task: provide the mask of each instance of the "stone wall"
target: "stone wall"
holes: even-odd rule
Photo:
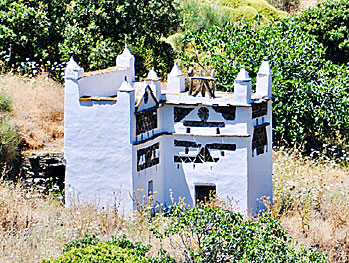
[[[53,190],[58,191],[64,191],[65,170],[64,157],[63,153],[43,153],[23,152],[20,158],[10,163],[0,163],[0,174],[2,180],[19,182],[20,181],[27,187],[35,186],[40,192],[48,192]]]

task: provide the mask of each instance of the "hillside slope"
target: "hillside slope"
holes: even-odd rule
[[[12,123],[18,127],[24,144],[24,149],[61,151],[63,149],[64,121],[64,90],[62,86],[50,79],[46,79],[44,75],[31,79],[25,79],[19,76],[7,74],[0,76],[0,89],[11,97],[13,106],[13,111],[8,117],[12,118]]]

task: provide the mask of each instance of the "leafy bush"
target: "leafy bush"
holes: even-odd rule
[[[19,137],[17,129],[11,124],[10,120],[4,117],[3,114],[13,112],[13,107],[11,99],[9,96],[0,90],[0,162],[9,161],[13,160],[17,156],[19,152],[18,147],[19,141]]]
[[[225,25],[229,22],[238,20],[244,17],[245,19],[250,20],[260,12],[263,16],[264,22],[270,21],[280,17],[285,17],[287,14],[276,9],[263,0],[229,0],[213,1],[193,0],[189,1],[183,0],[179,2],[181,8],[180,13],[183,22],[182,26],[184,30],[202,30],[216,25]]]
[[[103,242],[96,237],[96,235],[85,235],[82,239],[73,241],[69,243],[64,247],[62,255],[55,259],[44,259],[41,263],[48,263],[79,262],[97,262],[101,263],[106,262],[127,262],[131,263],[135,262],[144,263],[176,262],[168,255],[162,255],[159,257],[147,257],[146,254],[152,246],[146,246],[139,242],[133,243],[122,236],[119,238],[111,241]]]
[[[10,119],[3,118],[2,119],[0,115],[0,162],[6,162],[10,161],[14,159],[18,156],[19,152],[19,148],[18,146],[20,141],[19,136],[17,129],[13,126],[9,120]]]
[[[313,251],[308,251],[304,249],[297,251],[289,245],[290,240],[285,232],[277,221],[267,213],[258,219],[254,220],[244,220],[240,214],[217,207],[201,206],[197,206],[192,209],[178,205],[173,207],[173,219],[164,233],[169,236],[179,235],[179,244],[183,249],[183,253],[187,262],[210,262],[214,263],[221,262],[314,262],[318,263],[327,261],[325,254]]]
[[[55,0],[51,1],[9,0],[0,0],[0,55],[2,69],[14,69],[29,76],[35,75],[41,71],[48,71],[54,76],[60,79],[62,72],[62,62],[67,61],[72,56],[87,70],[91,70],[114,65],[116,56],[121,51],[125,44],[125,39],[132,46],[140,47],[134,56],[149,60],[148,55],[151,59],[149,63],[163,71],[168,70],[173,63],[174,55],[170,46],[163,43],[159,38],[168,36],[178,25],[177,14],[173,0],[149,0],[145,1],[137,0],[117,1],[67,0],[61,1]],[[143,74],[146,69],[138,66],[137,71]],[[160,60],[161,56],[165,57],[166,62]]]
[[[0,113],[8,112],[12,112],[13,110],[12,101],[11,103],[11,98],[6,94],[0,90]]]
[[[302,25],[304,30],[315,36],[317,40],[325,46],[326,50],[326,58],[336,63],[340,64],[349,62],[349,14],[349,0],[325,0],[327,1],[322,1],[315,7],[307,10],[300,14],[297,19]]]
[[[334,138],[338,141],[349,139],[349,121],[345,116],[349,115],[348,100],[348,67],[338,67],[324,60],[325,49],[316,40],[313,36],[303,31],[301,26],[293,20],[280,20],[266,26],[261,26],[257,15],[256,20],[249,22],[243,20],[236,24],[223,27],[213,27],[203,31],[189,31],[184,38],[184,42],[193,53],[182,53],[181,58],[185,67],[200,65],[205,68],[216,68],[217,88],[227,91],[232,90],[234,81],[241,65],[245,65],[251,77],[255,78],[263,57],[268,56],[273,72],[273,93],[275,97],[273,101],[274,131],[274,136],[276,144],[282,143],[304,145],[307,150],[322,147],[324,141]]]

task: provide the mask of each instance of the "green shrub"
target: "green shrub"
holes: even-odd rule
[[[16,158],[19,153],[18,145],[20,140],[19,139],[19,135],[17,129],[11,124],[10,120],[4,117],[3,114],[12,112],[13,108],[11,98],[0,90],[0,162],[10,161]]]
[[[183,252],[187,262],[210,262],[214,263],[221,262],[266,262],[270,263],[283,262],[314,262],[318,263],[327,261],[326,255],[313,251],[308,251],[304,249],[297,251],[289,245],[290,241],[286,233],[280,226],[279,222],[267,213],[255,220],[244,220],[240,214],[217,207],[197,206],[191,209],[183,206],[174,206],[173,211],[173,219],[164,233],[169,236],[178,235]]]
[[[6,162],[10,161],[14,159],[18,156],[19,152],[19,148],[18,146],[20,141],[19,136],[17,129],[13,126],[9,120],[0,116],[0,162]]]
[[[65,245],[63,252],[57,259],[44,259],[41,263],[57,263],[80,262],[94,262],[105,263],[110,262],[149,263],[176,262],[168,255],[163,253],[160,257],[147,257],[146,254],[151,247],[150,245],[146,246],[139,242],[133,243],[131,241],[127,240],[125,235],[111,241],[103,242],[96,237],[96,235],[85,235],[82,239],[73,241]]]
[[[296,18],[302,25],[304,30],[315,36],[317,40],[325,46],[326,50],[326,58],[338,64],[344,64],[349,62],[349,0],[325,0],[327,1],[322,1],[315,7],[307,10],[302,13]]]
[[[263,16],[263,21],[267,22],[274,19],[287,16],[287,14],[281,11],[276,9],[263,0],[229,0],[213,1],[193,0],[189,1],[184,0],[180,1],[181,8],[180,13],[183,23],[182,27],[184,31],[189,30],[195,30],[199,31],[210,27],[219,25],[223,26],[231,21],[235,21],[244,18],[250,21],[259,11]]]
[[[0,113],[11,112],[13,111],[13,108],[11,98],[6,94],[0,90]]]
[[[194,53],[182,53],[181,59],[185,67],[202,65],[206,68],[216,68],[217,87],[222,90],[228,91],[233,88],[233,84],[241,65],[245,65],[254,81],[263,57],[268,56],[273,72],[273,93],[275,97],[273,101],[274,133],[275,144],[286,143],[290,145],[303,145],[308,150],[321,148],[324,143],[333,138],[338,142],[349,141],[348,118],[344,117],[349,115],[348,98],[348,67],[338,67],[324,60],[325,50],[322,45],[318,43],[314,37],[303,30],[299,23],[292,20],[280,20],[266,26],[261,26],[257,17],[255,21],[248,22],[244,21],[223,27],[214,27],[201,31],[189,31],[184,38],[185,45]]]

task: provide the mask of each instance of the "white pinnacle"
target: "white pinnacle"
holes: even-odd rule
[[[133,56],[129,49],[128,49],[127,45],[126,45],[121,55],[122,56],[127,56],[128,57]]]
[[[147,76],[146,80],[151,80],[158,81],[160,79],[154,69],[154,66],[149,72]]]
[[[264,58],[262,63],[259,69],[258,74],[268,75],[272,75],[272,72],[268,61],[267,58]]]
[[[246,70],[245,66],[242,66],[240,72],[238,74],[236,79],[234,80],[237,81],[249,81],[252,79],[249,76],[248,72]]]
[[[65,68],[72,69],[80,69],[79,65],[77,64],[73,58],[72,56],[67,64],[67,67]]]
[[[177,63],[175,61],[175,63],[169,75],[172,76],[181,76],[183,74]]]
[[[134,91],[134,88],[129,84],[127,80],[124,80],[119,89],[119,91],[128,91],[126,92],[130,91]]]

